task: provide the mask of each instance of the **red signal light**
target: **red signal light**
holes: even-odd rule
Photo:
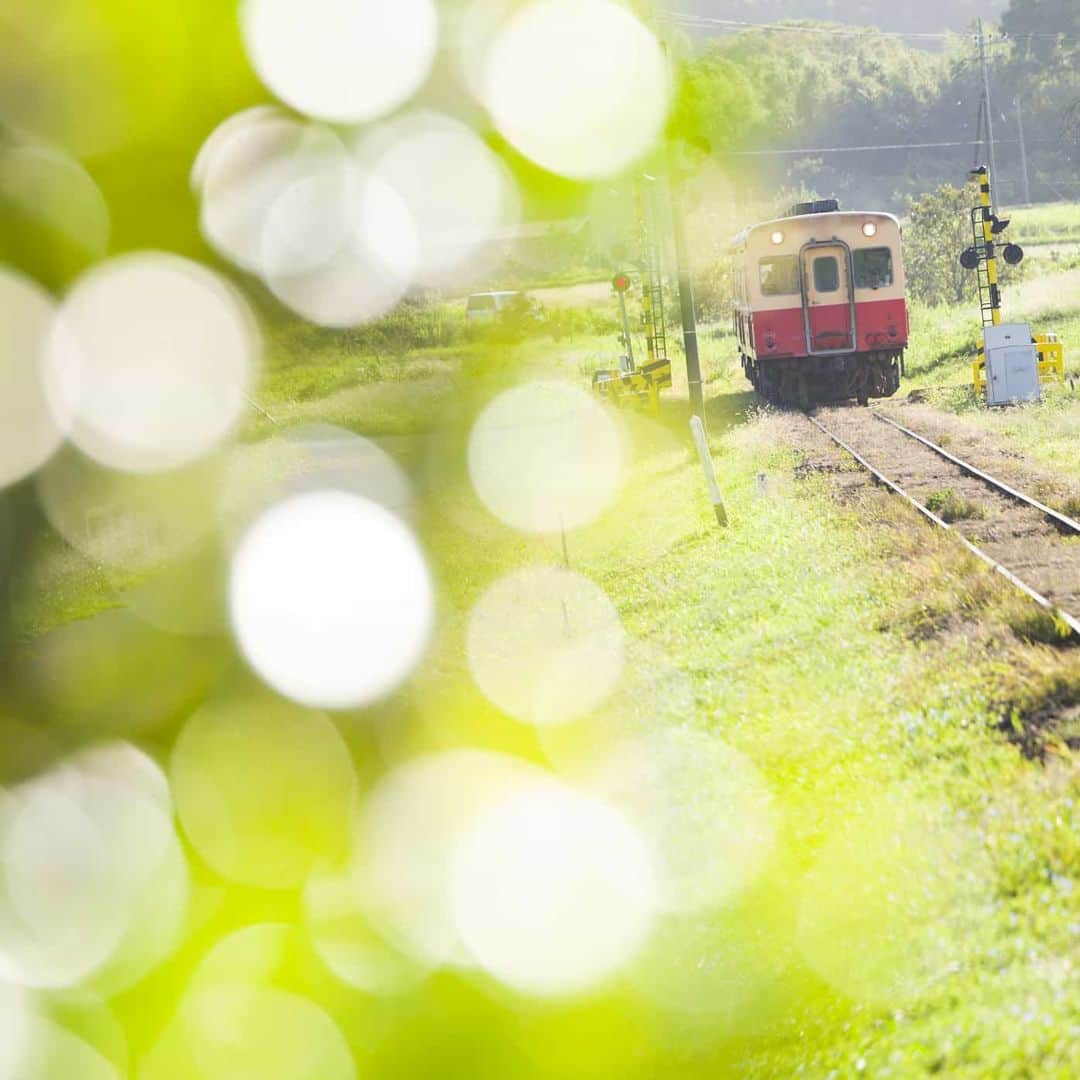
[[[629,275],[622,273],[617,273],[612,280],[612,285],[615,291],[619,293],[624,293],[629,290],[631,283]]]

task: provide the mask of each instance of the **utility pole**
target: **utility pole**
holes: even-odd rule
[[[1021,158],[1024,206],[1031,206],[1031,193],[1023,123],[1022,104],[1019,95],[1014,101],[1016,112]]]
[[[989,74],[986,52],[986,43],[983,22],[980,16],[978,23],[978,36],[979,52],[984,88],[985,111],[989,152],[991,177],[998,177],[996,162]],[[992,212],[996,214],[997,210],[996,197],[992,207]]]
[[[631,372],[635,371],[635,364],[630,326],[626,302],[625,289],[620,289],[616,286],[619,300],[623,333],[623,340],[626,347],[626,371]]]
[[[682,177],[680,164],[669,145],[666,150],[666,172],[672,216],[673,235],[677,273],[681,320],[684,340],[690,411],[704,422],[704,406],[693,292],[687,249],[682,194]],[[670,70],[671,60],[666,41],[662,46],[666,62]],[[673,73],[670,81],[675,85]]]
[[[678,286],[691,414],[704,419],[703,394],[693,292],[687,249],[680,176],[677,163],[671,165],[669,160],[668,179],[672,210],[675,254],[677,267]]]

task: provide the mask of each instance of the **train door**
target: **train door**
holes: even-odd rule
[[[840,242],[809,243],[802,251],[804,289],[804,312],[808,354],[849,352],[855,349],[855,329],[853,285],[850,270],[850,253],[848,247]]]

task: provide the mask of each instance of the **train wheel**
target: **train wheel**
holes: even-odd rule
[[[889,370],[889,376],[887,382],[888,387],[887,396],[892,396],[897,393],[900,388],[902,369],[902,358],[900,359],[895,359],[891,362]]]
[[[878,391],[881,380],[881,374],[876,363],[871,359],[865,359],[858,365],[854,375],[854,391],[857,402],[860,407],[868,406],[870,396]]]
[[[810,405],[810,397],[807,378],[802,372],[797,377],[797,399],[799,408],[804,411],[809,411]]]

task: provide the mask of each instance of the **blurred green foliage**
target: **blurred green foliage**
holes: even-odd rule
[[[962,144],[937,148],[740,159],[728,165],[739,183],[767,193],[771,187],[801,182],[853,204],[901,209],[906,199],[946,183],[959,183],[971,162],[982,83],[973,28],[955,20],[956,36],[944,42],[909,40],[854,27],[859,14],[845,6],[846,26],[804,23],[810,32],[752,32],[682,39],[687,64],[676,113],[677,131],[704,137],[718,154],[726,150],[863,146],[941,142]],[[1021,196],[1019,139],[1013,101],[1022,98],[1033,195],[1037,201],[1076,195],[1075,163],[1080,144],[1080,75],[1073,60],[1080,41],[1075,6],[1055,0],[1015,0],[1001,18],[1008,40],[987,23],[999,166],[999,195],[1004,203],[1016,203]]]
[[[975,298],[977,290],[976,274],[960,266],[960,253],[972,245],[971,208],[978,204],[978,193],[973,183],[964,187],[946,185],[911,202],[908,208],[909,227],[905,234],[905,261],[911,296],[929,304],[956,303]]]

